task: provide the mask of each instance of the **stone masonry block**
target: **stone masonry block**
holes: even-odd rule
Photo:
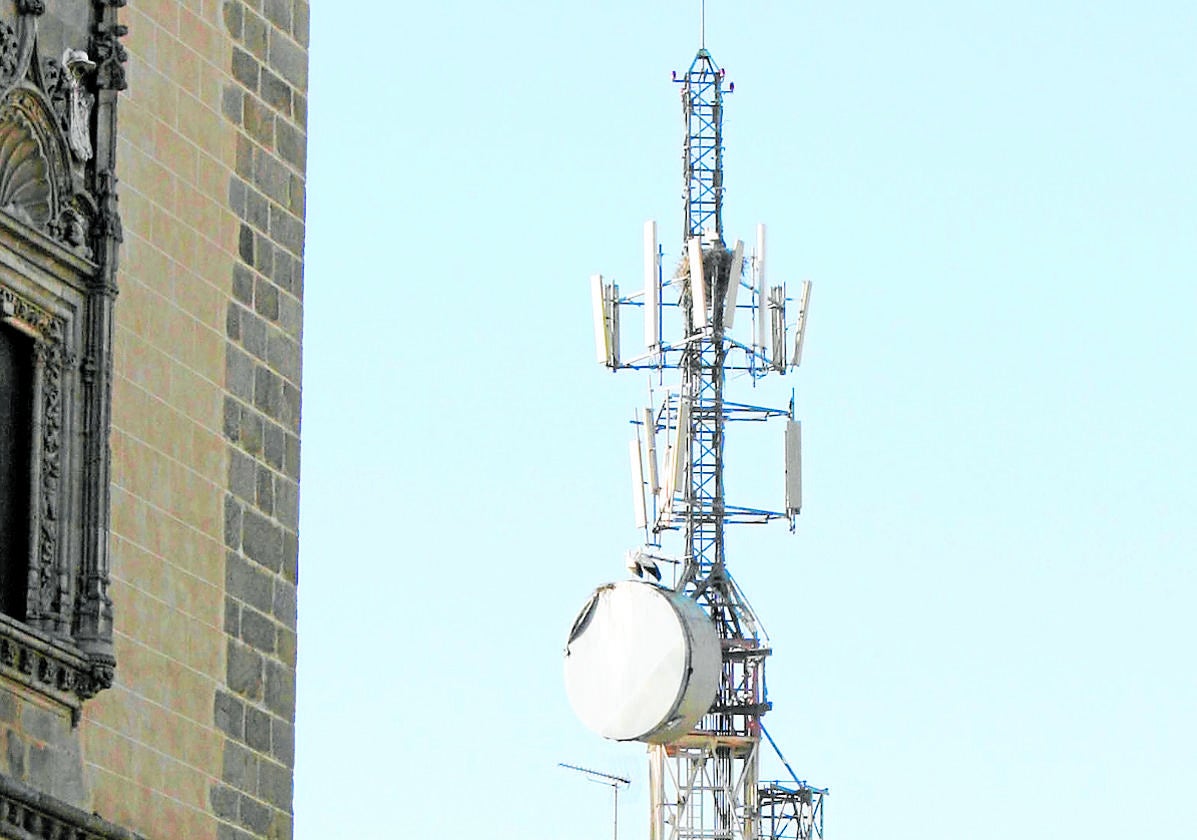
[[[302,335],[302,305],[298,300],[290,295],[281,295],[280,300],[280,311],[279,324],[286,333],[298,341]]]
[[[278,718],[273,718],[271,723],[272,727],[272,755],[281,763],[290,769],[294,764],[294,727],[292,723]]]
[[[251,91],[257,92],[259,84],[260,65],[258,60],[247,52],[238,47],[234,47],[232,61],[232,72],[234,79]]]
[[[244,13],[243,30],[243,36],[242,40],[251,53],[264,62],[268,59],[268,37],[267,33],[269,28],[266,21],[253,12],[247,9]]]
[[[266,422],[264,426],[265,430],[264,451],[265,459],[268,464],[276,469],[283,470],[286,456],[286,435],[280,427],[273,423]]]
[[[259,764],[259,778],[258,783],[259,797],[280,810],[291,811],[293,796],[293,787],[291,769],[263,759]]]
[[[283,527],[295,531],[298,527],[299,502],[298,495],[298,485],[289,479],[278,477],[275,482],[275,517]]]
[[[254,265],[254,239],[252,230],[247,224],[242,224],[239,229],[238,248],[238,255],[243,262],[249,265]]]
[[[247,187],[247,194],[244,218],[259,231],[267,231],[269,224],[269,203],[266,197],[256,190]]]
[[[241,638],[254,649],[266,653],[273,653],[275,649],[276,629],[271,619],[251,609],[243,609],[241,617]]]
[[[275,512],[275,484],[273,471],[259,464],[257,468],[256,497],[256,507],[269,516],[273,516]]]
[[[241,341],[241,335],[240,314],[242,310],[233,303],[230,303],[227,309],[226,316],[226,331],[227,337],[237,341]]]
[[[253,398],[254,378],[253,370],[254,366],[250,358],[242,351],[234,347],[228,347],[226,353],[226,386],[233,395],[246,402],[251,402]]]
[[[278,659],[293,669],[296,664],[296,633],[279,627],[277,640],[278,648]]]
[[[229,553],[226,562],[226,591],[229,596],[239,600],[263,612],[269,612],[273,605],[273,591],[274,581],[271,575],[255,564],[234,553]]]
[[[268,337],[268,344],[266,358],[269,364],[280,376],[289,381],[283,385],[300,382],[300,375],[301,353],[299,344],[280,331],[274,329]],[[284,407],[290,409],[293,421],[286,425],[293,426],[298,419],[298,405],[296,396],[296,405]],[[298,394],[298,389],[291,385],[292,389]]]
[[[273,660],[266,660],[266,691],[265,696],[267,707],[281,717],[289,721],[293,721],[295,713],[295,674],[294,670]]]
[[[240,695],[256,700],[262,696],[262,681],[263,658],[259,653],[230,638],[228,645],[228,684],[230,689]]]
[[[266,63],[297,90],[306,91],[308,86],[308,60],[307,51],[281,32],[272,29],[269,34],[269,55]]]
[[[300,472],[300,466],[301,454],[298,435],[286,435],[285,448],[285,460],[283,468],[285,473],[292,478],[298,481]]]
[[[230,453],[228,477],[228,487],[240,500],[253,504],[255,497],[255,475],[256,469],[255,462],[249,456],[234,448]]]
[[[307,47],[309,43],[310,13],[309,3],[305,0],[295,0],[293,14],[293,25],[292,30],[294,38],[300,45]]]
[[[274,583],[274,594],[273,615],[282,625],[292,630],[296,630],[297,608],[296,588],[284,580],[276,579]]]
[[[214,712],[214,721],[216,726],[227,735],[240,741],[244,736],[244,725],[245,707],[241,701],[229,693],[219,690],[215,693]]]
[[[271,812],[269,807],[247,796],[241,796],[239,823],[259,837],[265,837],[271,823]]]
[[[244,407],[241,414],[242,425],[240,435],[242,446],[246,451],[256,455],[262,451],[264,440],[264,422],[260,415],[248,407]]]
[[[276,122],[275,129],[275,139],[278,151],[282,159],[296,168],[302,170],[306,169],[306,136],[303,131],[281,119]]]
[[[263,146],[269,149],[275,148],[275,115],[272,109],[254,95],[246,95],[243,100],[243,125],[245,129],[252,138]]]
[[[220,819],[230,821],[235,821],[237,817],[240,794],[234,789],[224,784],[216,784],[211,787],[209,798],[215,815]]]
[[[241,438],[241,406],[231,397],[225,397],[224,406],[224,435],[226,440],[231,440],[232,443],[237,443]],[[232,309],[231,303],[229,308]]]
[[[241,265],[234,266],[233,289],[234,298],[239,302],[247,306],[252,306],[253,290],[253,274],[249,269]]]
[[[236,638],[240,636],[240,625],[241,603],[231,598],[226,598],[225,603],[223,628],[226,635]]]
[[[225,119],[235,124],[239,123],[243,112],[243,107],[244,90],[238,86],[230,84],[224,86],[221,95],[221,112]],[[237,211],[234,205],[233,210]]]
[[[292,25],[291,0],[265,0],[263,9],[268,21],[285,32],[290,32]]]
[[[259,360],[266,360],[268,348],[267,343],[267,326],[263,320],[247,310],[243,310],[239,319],[242,343],[246,350]]]
[[[266,68],[262,68],[261,75],[261,96],[266,103],[286,117],[290,117],[292,102],[292,89],[286,82]]]
[[[282,563],[282,576],[289,582],[295,586],[298,582],[298,567],[297,563],[298,553],[298,536],[292,531],[284,531],[284,539]]]
[[[274,419],[278,419],[279,411],[282,407],[282,382],[277,373],[265,367],[258,367],[254,371],[254,408]]]
[[[242,530],[242,508],[233,495],[226,493],[224,508],[224,538],[227,547],[234,549],[240,548],[241,543],[240,537]]]
[[[251,748],[260,753],[270,753],[271,723],[270,715],[259,709],[250,706],[246,711],[245,732],[245,741]]]
[[[255,287],[255,309],[260,315],[273,321],[278,320],[279,310],[279,292],[277,287],[262,278],[258,278]]]
[[[252,794],[256,792],[258,757],[249,750],[241,745],[233,742],[226,742],[224,752],[222,766],[222,780],[229,785],[240,791]]]
[[[243,512],[242,545],[245,556],[276,573],[281,569],[283,557],[283,531],[268,519],[252,510],[248,509]]]
[[[226,0],[223,7],[223,16],[226,27],[229,33],[233,38],[238,39],[242,38],[243,28],[243,7],[239,0]]]

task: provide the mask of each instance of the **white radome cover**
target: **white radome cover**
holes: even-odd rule
[[[598,587],[576,618],[566,649],[564,670],[567,693],[575,713],[588,728],[611,740],[667,744],[688,732],[709,709],[717,689],[721,665],[721,646],[715,626],[695,601],[685,595],[644,581],[625,581]]]

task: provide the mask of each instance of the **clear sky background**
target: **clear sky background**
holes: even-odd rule
[[[731,533],[728,563],[772,635],[767,724],[800,775],[829,788],[828,838],[1176,838],[1197,836],[1197,616],[1197,335],[1197,4],[1177,1],[709,2],[707,45],[736,86],[725,115],[727,237],[750,239],[757,221],[769,223],[771,280],[815,283],[802,370],[734,395],[785,405],[794,386],[804,430],[805,506],[795,537],[783,525]],[[624,576],[622,553],[635,543],[627,480],[627,420],[644,399],[645,379],[595,365],[587,277],[597,271],[639,288],[641,223],[657,218],[670,266],[681,248],[680,104],[669,71],[686,69],[698,46],[698,2],[373,2],[313,3],[305,349],[296,838],[401,837],[601,839],[610,836],[610,792],[556,766],[560,760],[632,777],[621,799],[621,838],[647,837],[647,771],[643,746],[602,742],[573,718],[562,685],[561,654],[572,618],[594,586]],[[760,504],[780,493],[780,465],[731,442],[728,467]]]

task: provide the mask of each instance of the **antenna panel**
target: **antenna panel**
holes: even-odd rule
[[[661,297],[657,232],[656,221],[647,221],[644,226],[643,238],[644,250],[644,337],[647,350],[651,352],[657,349],[660,343],[660,324],[661,320],[660,301]]]
[[[705,283],[703,269],[703,257],[700,237],[692,237],[688,244],[688,251],[693,323],[695,328],[701,328],[707,326],[707,305]]]
[[[617,369],[620,365],[619,353],[620,347],[619,296],[619,289],[617,284],[608,284],[605,289],[608,343],[608,358],[607,365],[613,369]]]
[[[791,420],[787,422],[785,433],[785,505],[787,514],[792,516],[800,513],[802,504],[801,447],[801,425],[799,421]]]
[[[772,364],[775,369],[784,373],[786,361],[785,291],[783,285],[770,288],[769,297],[769,306],[771,318],[772,340]]]
[[[680,399],[679,404],[677,425],[672,449],[673,455],[670,478],[673,490],[681,486],[685,478],[685,466],[688,460],[690,415],[689,403]]]
[[[658,471],[656,444],[656,431],[652,408],[645,408],[643,411],[648,468],[649,492],[655,496],[660,490]]]
[[[728,282],[723,319],[723,327],[725,331],[733,328],[736,309],[737,297],[743,270],[743,242],[737,239],[729,268]]]
[[[629,443],[632,479],[633,501],[636,526],[642,529],[646,527],[647,522],[644,492],[644,474],[641,447],[639,436]]]
[[[765,251],[766,231],[764,224],[757,224],[757,244],[754,262],[755,295],[757,307],[756,334],[756,345],[762,353],[769,347],[770,323],[767,311],[767,296]]]
[[[795,368],[800,365],[804,342],[807,315],[812,284],[810,280],[804,280],[799,305],[796,328],[796,337],[793,355],[790,364]]]
[[[610,356],[610,345],[607,324],[605,289],[602,274],[591,275],[591,293],[596,359],[600,364],[607,364]]]

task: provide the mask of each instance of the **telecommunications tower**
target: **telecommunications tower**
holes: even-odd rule
[[[684,119],[684,222],[682,250],[675,267],[667,272],[655,221],[644,225],[644,290],[627,295],[600,274],[591,278],[597,360],[613,370],[650,371],[650,405],[637,414],[631,452],[635,517],[644,543],[628,553],[628,567],[639,579],[599,586],[577,617],[566,650],[566,683],[572,706],[586,725],[609,739],[643,741],[650,746],[651,840],[756,840],[760,838],[822,838],[824,789],[812,786],[794,774],[762,723],[771,705],[764,693],[765,660],[772,651],[762,626],[729,571],[726,526],[788,519],[792,531],[801,506],[800,433],[792,395],[785,409],[733,401],[725,391],[728,371],[752,382],[799,366],[811,284],[804,282],[796,301],[766,279],[765,226],[758,226],[753,252],[724,240],[722,124],[726,76],[703,46],[685,73],[673,75],[680,88]],[[740,506],[725,499],[725,437],[732,422],[770,420],[784,425],[785,504],[776,509]],[[620,346],[621,313],[643,313],[644,350],[625,361]],[[764,782],[758,775],[764,745],[776,750],[791,778]]]

